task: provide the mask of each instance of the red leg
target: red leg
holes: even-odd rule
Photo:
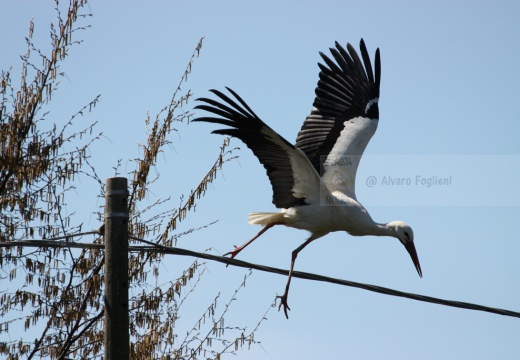
[[[290,310],[287,302],[289,289],[292,277],[293,270],[296,258],[299,252],[305,248],[308,244],[320,236],[312,235],[310,238],[292,252],[292,256],[290,268],[287,282],[284,294],[280,296],[275,296],[280,299],[280,303],[278,309],[279,311],[283,304],[285,317],[288,319],[288,310]]]
[[[231,258],[234,258],[241,251],[255,240],[260,236],[267,230],[275,225],[282,225],[285,223],[281,222],[274,222],[268,224],[256,235],[248,241],[239,247],[235,246],[234,250],[224,254],[224,256],[231,255]]]

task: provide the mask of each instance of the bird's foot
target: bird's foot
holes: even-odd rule
[[[225,253],[224,256],[226,256],[231,255],[231,259],[234,259],[236,255],[237,256],[240,251],[242,251],[242,247],[239,247],[235,245],[233,245],[235,248],[235,250]]]
[[[242,249],[238,247],[235,245],[234,244],[235,250],[225,253],[223,256],[227,256],[230,255],[231,260],[232,259],[235,258]]]
[[[280,303],[278,307],[278,310],[279,312],[282,306],[283,305],[286,318],[288,319],[288,310],[290,310],[290,307],[288,306],[287,299],[288,295],[286,291],[284,294],[280,296],[278,295],[276,296],[277,300],[278,298],[280,299]]]
[[[231,259],[235,258],[242,249],[241,247],[238,247],[235,245],[234,244],[235,250],[226,253],[222,256],[227,256],[229,255]],[[227,267],[230,265],[228,264],[225,266]]]

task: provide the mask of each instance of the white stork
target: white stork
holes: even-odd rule
[[[284,294],[280,296],[279,310],[284,305],[284,313],[288,319],[288,294],[295,261],[299,252],[313,241],[331,232],[344,231],[355,236],[373,235],[395,237],[404,245],[421,277],[422,273],[414,242],[412,227],[401,221],[382,223],[375,222],[364,207],[357,201],[355,193],[355,178],[360,159],[369,141],[377,129],[379,112],[378,107],[381,68],[379,49],[375,53],[375,74],[364,42],[361,38],[360,45],[362,61],[351,44],[347,44],[347,51],[337,43],[330,50],[335,62],[320,52],[325,64],[318,64],[320,68],[319,81],[315,91],[316,95],[311,113],[305,120],[294,146],[263,122],[233,90],[227,88],[237,101],[216,90],[211,90],[221,101],[206,98],[196,99],[205,103],[195,107],[215,114],[220,117],[201,117],[196,120],[229,126],[212,133],[237,137],[250,148],[265,168],[273,189],[273,203],[281,212],[249,213],[249,223],[265,226],[258,234],[241,246],[226,254],[233,258],[268,229],[275,225],[280,225],[307,230],[311,233],[309,238],[292,252],[290,270]]]

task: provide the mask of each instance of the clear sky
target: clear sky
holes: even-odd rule
[[[208,89],[230,86],[240,94],[266,123],[292,142],[311,107],[318,75],[319,51],[326,52],[336,42],[357,44],[364,37],[371,57],[380,47],[382,67],[379,128],[367,149],[358,174],[357,196],[377,222],[404,220],[412,226],[424,277],[419,278],[405,249],[394,238],[354,238],[345,233],[333,233],[313,243],[298,255],[296,270],[384,286],[410,292],[520,311],[520,193],[518,187],[520,176],[520,121],[517,106],[520,96],[520,1],[230,1],[124,2],[92,0],[90,28],[77,36],[85,42],[72,50],[62,69],[67,73],[50,111],[57,121],[63,121],[100,93],[101,102],[85,121],[99,120],[97,128],[106,136],[92,148],[92,159],[101,178],[112,177],[117,160],[122,159],[125,172],[133,168],[129,160],[139,155],[137,143],[146,141],[144,121],[148,108],[152,117],[168,102],[199,39],[205,37],[201,53],[183,90],[191,89],[195,97],[209,96]],[[520,359],[520,319],[423,303],[330,284],[294,279],[291,290],[289,320],[272,308],[255,338],[263,344],[237,353],[243,358],[259,360],[284,359]],[[241,147],[239,160],[229,163],[179,231],[219,220],[214,226],[182,238],[178,246],[200,252],[211,246],[213,253],[223,254],[261,230],[246,223],[248,211],[273,211],[271,187],[262,167],[246,147],[235,139],[233,145]],[[153,196],[176,199],[191,190],[212,164],[223,138],[209,134],[215,127],[207,123],[179,124],[171,137],[172,149],[162,155],[157,170],[161,177]],[[36,37],[46,47],[49,21],[54,18],[53,1],[4,1],[0,6],[0,69],[18,65],[30,17],[34,17]],[[286,277],[254,271],[234,305],[226,324],[254,327],[277,295],[283,293]],[[306,232],[274,227],[238,256],[242,260],[288,269],[291,251],[306,239]],[[201,290],[182,313],[188,327],[220,290],[223,301],[229,298],[248,270],[207,263],[208,272],[200,286]],[[82,178],[77,190],[77,199],[69,199],[70,212],[81,204],[86,229],[100,226],[90,213],[98,209],[97,189],[90,179]],[[172,258],[161,272],[165,278],[177,276],[188,260]],[[452,179],[448,184],[427,186],[427,180],[435,177]],[[370,177],[376,177],[375,187],[367,184]],[[403,184],[388,182],[403,177]]]

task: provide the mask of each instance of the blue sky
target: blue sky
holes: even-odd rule
[[[50,113],[60,122],[101,93],[101,102],[85,121],[99,120],[98,130],[106,136],[91,149],[93,161],[101,178],[112,176],[117,159],[122,159],[125,172],[134,168],[128,160],[139,156],[137,142],[145,142],[144,125],[147,110],[153,116],[168,102],[199,39],[205,37],[203,47],[184,90],[190,89],[195,97],[208,96],[208,89],[230,86],[240,94],[261,118],[288,140],[293,142],[305,116],[310,112],[318,75],[319,50],[326,53],[335,41],[357,45],[364,37],[371,57],[380,47],[382,67],[379,128],[367,149],[358,173],[358,197],[376,221],[404,220],[412,226],[424,277],[419,278],[406,251],[394,238],[354,238],[344,233],[330,234],[308,246],[298,257],[296,269],[410,292],[520,311],[520,241],[517,230],[520,217],[520,195],[517,184],[520,177],[520,123],[516,105],[520,96],[520,45],[520,3],[513,1],[356,1],[275,1],[249,2],[225,1],[139,2],[91,1],[91,28],[78,35],[85,42],[72,50],[62,69],[67,73]],[[399,359],[518,359],[520,355],[520,319],[417,302],[329,284],[294,279],[290,292],[290,320],[272,309],[255,337],[263,344],[238,353],[241,357],[260,360],[292,358]],[[271,187],[261,165],[244,145],[234,140],[233,145],[241,147],[239,160],[229,163],[179,231],[219,219],[211,228],[183,238],[178,246],[200,252],[210,247],[222,255],[261,230],[246,223],[249,211],[273,211]],[[175,206],[180,195],[191,190],[213,162],[223,138],[209,134],[215,127],[208,124],[178,124],[178,132],[171,134],[172,148],[161,156],[157,170],[161,177],[150,199],[172,196]],[[46,47],[49,22],[54,16],[52,1],[2,2],[0,14],[0,69],[18,65],[30,17],[34,17],[36,37]],[[278,293],[284,292],[285,277],[253,272],[226,323],[254,327]],[[291,251],[306,239],[306,232],[274,227],[238,256],[242,260],[288,269]],[[228,299],[247,271],[208,262],[201,293],[185,309],[186,326],[206,307],[218,290]],[[75,199],[68,199],[71,212],[81,203],[86,228],[98,228],[97,220],[89,214],[101,206],[94,183],[82,177]],[[444,187],[425,187],[415,183],[416,177],[452,177],[453,183]],[[173,258],[161,272],[165,278],[176,276],[188,260]],[[381,183],[384,177],[411,178],[412,184],[390,185]],[[369,187],[365,182],[371,176],[378,178],[380,186]]]

